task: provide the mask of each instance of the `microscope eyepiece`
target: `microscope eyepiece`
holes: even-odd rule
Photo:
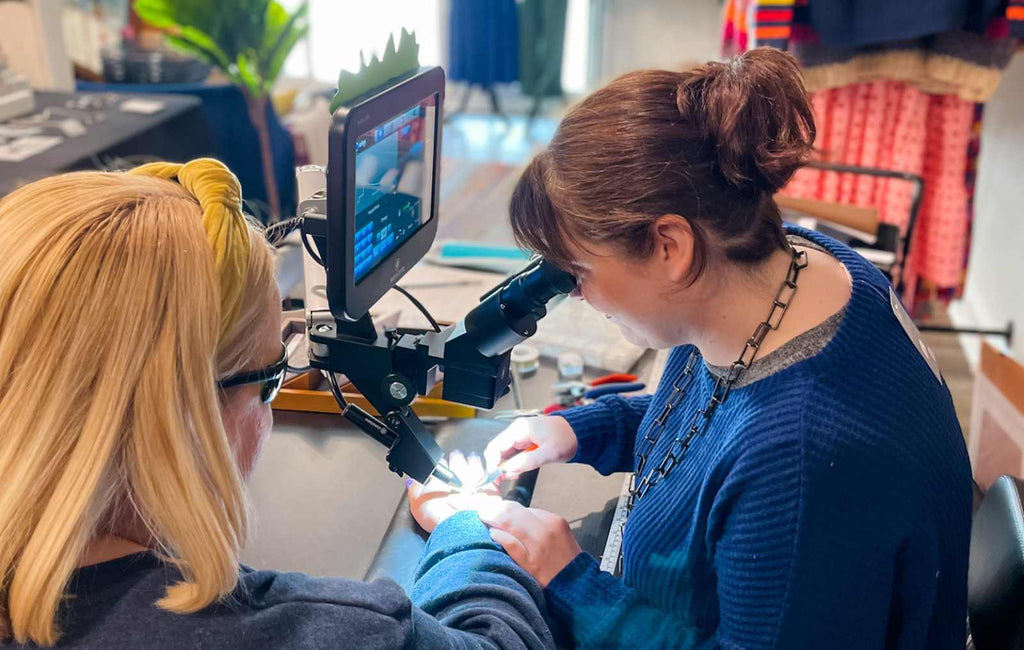
[[[503,302],[512,316],[521,316],[538,310],[542,310],[538,317],[545,315],[548,302],[557,296],[569,294],[577,285],[575,277],[545,260],[540,259],[518,275],[502,289],[501,294]]]
[[[560,295],[566,295],[576,287],[576,281],[573,276],[545,260],[538,258],[517,274],[483,297],[479,305],[466,315],[463,322],[467,336],[474,341],[476,349],[485,356],[491,357],[503,354],[536,332],[537,321],[546,315],[550,301]]]

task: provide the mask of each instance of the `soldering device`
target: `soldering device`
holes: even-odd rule
[[[411,71],[346,103],[333,113],[327,167],[305,167],[298,169],[299,215],[305,251],[306,305],[310,366],[323,370],[346,419],[386,447],[389,469],[423,482],[433,475],[458,488],[461,483],[442,462],[442,450],[410,406],[417,395],[426,395],[442,380],[442,399],[490,410],[510,386],[510,349],[533,335],[553,300],[575,289],[575,277],[539,258],[497,285],[459,323],[427,330],[376,327],[368,312],[428,252],[436,234],[444,74],[438,66]],[[338,375],[344,375],[373,406],[376,415],[346,402],[338,385]]]

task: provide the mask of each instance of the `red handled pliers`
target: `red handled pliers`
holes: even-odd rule
[[[639,381],[636,375],[624,373],[617,373],[603,376],[586,383],[580,382],[571,382],[559,383],[554,385],[558,395],[558,402],[550,405],[544,409],[544,413],[548,414],[577,405],[587,403],[605,395],[636,392],[645,389],[645,384]]]

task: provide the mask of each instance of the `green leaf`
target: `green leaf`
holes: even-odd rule
[[[269,92],[270,88],[276,81],[291,51],[297,43],[306,37],[309,31],[309,25],[303,25],[297,29],[293,29],[284,42],[281,47],[277,49],[273,59],[269,62],[264,77],[268,84],[267,91]]]
[[[184,54],[196,57],[212,64],[216,64],[216,60],[212,53],[206,51],[202,48],[191,42],[176,36],[167,34],[164,38],[166,42],[176,50]]]
[[[281,6],[279,2],[273,0],[268,3],[264,20],[263,37],[260,48],[261,53],[271,51],[283,32],[285,25],[289,22],[290,18],[286,10]],[[299,10],[295,12],[298,14]]]
[[[184,53],[195,57],[205,61],[217,67],[229,77],[235,84],[233,66],[223,58],[223,53],[215,49],[209,49],[198,43],[180,37],[167,34],[164,38],[166,42],[176,49]]]
[[[284,11],[276,1],[272,1],[268,11],[268,36],[273,29],[278,32],[270,46],[262,49],[260,63],[261,71],[265,81],[272,85],[276,80],[285,61],[297,42],[303,39],[308,33],[309,28],[305,20],[308,10],[308,2],[303,2],[290,17]],[[275,22],[279,20],[283,14],[286,18],[283,23],[279,25]],[[270,17],[269,13],[275,13],[274,19]]]
[[[176,48],[214,64],[227,74],[234,84],[244,87],[253,96],[265,94],[279,75],[285,60],[297,42],[308,33],[308,6],[305,1],[290,15],[277,0],[134,0],[133,5],[140,18],[158,28],[168,30],[167,42]]]
[[[189,26],[182,26],[180,32],[180,38],[193,44],[204,51],[209,58],[210,62],[217,66],[223,70],[227,70],[230,66],[230,62],[226,54],[209,35],[196,28]]]
[[[239,54],[237,61],[237,67],[239,75],[249,93],[254,97],[258,97],[264,94],[262,80],[259,75],[254,57],[244,54]]]
[[[271,0],[266,21],[266,31],[260,52],[265,54],[265,61],[269,61],[276,53],[293,29],[306,25],[306,20],[308,13],[308,2],[302,2],[290,16],[276,0]]]
[[[156,27],[161,29],[178,25],[175,10],[173,3],[168,0],[135,0],[133,5],[136,12],[142,20]]]
[[[257,53],[261,50],[266,29],[266,16],[271,0],[206,0],[212,4],[228,5],[231,10],[225,14],[225,22],[222,28],[222,37],[225,41],[229,40],[234,43],[233,51],[225,49],[234,60],[244,54],[255,61],[258,57],[253,57],[251,53]]]

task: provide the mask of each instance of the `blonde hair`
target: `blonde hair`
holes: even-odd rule
[[[49,645],[58,640],[57,618],[69,578],[109,510],[126,503],[146,526],[157,552],[182,573],[183,581],[169,587],[157,606],[176,613],[196,612],[230,593],[237,584],[239,555],[246,533],[246,500],[242,481],[221,418],[215,379],[252,366],[251,331],[264,316],[274,290],[272,256],[259,231],[247,227],[244,284],[232,320],[222,325],[221,276],[204,225],[199,201],[181,185],[160,177],[80,171],[28,184],[0,201],[0,425],[0,638]]]

